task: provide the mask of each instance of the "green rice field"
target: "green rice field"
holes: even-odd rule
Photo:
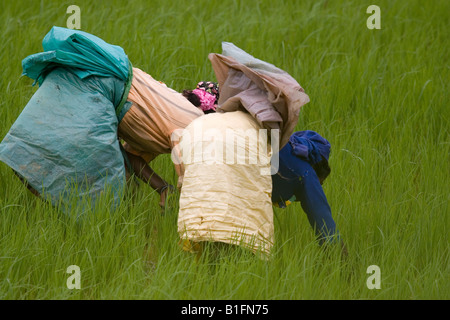
[[[410,1],[264,0],[182,1],[170,0],[54,1],[0,0],[0,64],[0,141],[5,136],[37,88],[29,78],[21,76],[23,58],[42,51],[42,39],[53,25],[67,27],[67,7],[75,3],[81,10],[81,29],[123,48],[134,65],[178,91],[195,86],[201,80],[216,80],[207,55],[212,52],[221,53],[221,41],[231,42],[259,59],[272,63],[291,74],[305,90],[311,101],[301,108],[297,130],[315,130],[329,140],[332,146],[330,161],[331,174],[323,185],[338,228],[348,250],[348,256],[342,256],[340,247],[320,248],[299,202],[284,209],[274,208],[275,243],[271,260],[264,261],[243,250],[221,252],[217,257],[207,253],[200,259],[181,250],[177,230],[178,194],[172,195],[164,212],[158,205],[159,195],[145,184],[132,185],[117,210],[113,212],[107,194],[79,221],[35,197],[25,188],[6,164],[0,162],[0,299],[5,300],[129,300],[446,300],[450,298],[449,230],[450,168],[450,110],[449,106],[450,44],[450,0]],[[152,168],[175,186],[177,177],[169,155],[163,155],[152,161]],[[73,264],[80,268],[80,289],[69,289],[67,268]],[[368,29],[369,5],[379,5],[381,29]],[[367,268],[374,265],[379,267],[379,288],[370,287],[372,274]]]

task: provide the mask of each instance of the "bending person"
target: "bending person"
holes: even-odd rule
[[[109,44],[97,37],[82,31],[53,27],[43,40],[43,52],[29,56],[22,61],[23,74],[35,80],[39,87],[5,137],[0,145],[0,160],[10,166],[33,193],[50,199],[55,206],[64,201],[70,208],[72,202],[68,199],[77,191],[79,200],[86,195],[94,199],[109,186],[112,190],[116,204],[119,200],[126,184],[125,162],[127,162],[135,174],[160,193],[160,204],[164,203],[169,184],[150,168],[148,163],[161,154],[170,153],[174,146],[171,135],[174,130],[183,128],[204,113],[179,93],[169,88],[138,68],[133,68],[122,47]],[[182,180],[183,168],[177,165],[176,170]],[[125,141],[123,152],[119,137]]]
[[[292,134],[287,144],[278,152],[278,172],[272,176],[273,187],[272,188],[272,202],[276,207],[285,208],[290,204],[294,202],[300,202],[302,207],[308,218],[309,223],[315,232],[320,244],[341,243],[344,249],[344,254],[346,254],[346,249],[341,239],[330,209],[326,196],[323,190],[322,185],[330,173],[330,168],[328,162],[331,149],[330,143],[316,132],[307,130],[296,132]]]
[[[202,251],[205,243],[225,243],[229,245],[238,245],[248,249],[264,258],[268,257],[274,241],[273,234],[273,210],[270,196],[272,184],[270,173],[270,147],[267,139],[261,139],[260,131],[262,128],[250,114],[242,111],[208,114],[195,120],[183,131],[179,145],[185,169],[185,173],[180,195],[180,206],[178,216],[178,231],[184,250],[198,253]]]
[[[133,68],[133,79],[128,98],[130,105],[118,127],[118,135],[125,141],[124,146],[134,173],[140,178],[161,194],[160,205],[164,205],[168,184],[152,170],[149,164],[154,158],[161,154],[170,154],[176,143],[172,138],[172,134],[177,130],[183,129],[196,118],[203,115],[202,111],[197,108],[178,92],[169,88],[138,68]],[[180,185],[183,178],[184,170],[181,164],[175,166]]]

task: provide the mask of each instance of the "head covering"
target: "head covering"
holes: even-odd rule
[[[252,114],[263,128],[270,130],[276,129],[280,130],[280,147],[285,146],[294,131],[298,121],[300,109],[303,105],[309,102],[309,97],[297,81],[285,71],[267,62],[256,58],[229,42],[222,42],[222,54],[211,53],[207,56],[211,62],[220,90],[220,96],[219,103],[221,112],[230,112],[238,110],[242,107]],[[253,91],[248,93],[248,86],[238,86],[239,81],[246,81],[251,80],[251,86],[261,90],[256,96],[252,96]]]
[[[215,111],[216,107],[215,103],[216,97],[213,95],[201,89],[195,89],[191,92],[194,93],[199,98],[200,102],[200,109],[205,112],[211,110]]]
[[[294,132],[289,139],[289,143],[292,147],[292,153],[298,157],[308,161],[311,165],[319,162],[324,158],[328,161],[331,149],[330,143],[316,132],[308,130],[304,131]]]
[[[219,88],[217,83],[209,81],[202,81],[198,83],[196,89],[199,89],[204,90],[212,95],[216,98],[214,103],[217,104],[219,99]]]

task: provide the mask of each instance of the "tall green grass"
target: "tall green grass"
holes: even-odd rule
[[[337,225],[349,251],[347,259],[341,259],[339,247],[324,251],[315,242],[313,233],[299,204],[293,204],[287,210],[274,209],[276,240],[272,261],[262,261],[240,250],[214,259],[199,260],[179,248],[177,231],[177,195],[171,200],[172,206],[162,213],[158,205],[158,195],[147,186],[132,187],[116,212],[109,212],[110,199],[106,196],[81,222],[30,195],[5,164],[0,163],[0,299],[450,299],[448,226],[449,180],[449,23],[450,1],[438,1],[142,1],[125,1],[79,1],[82,29],[124,48],[133,64],[177,90],[191,88],[200,80],[214,80],[214,74],[207,58],[209,52],[221,52],[220,41],[232,42],[246,51],[287,71],[304,87],[312,101],[302,108],[297,129],[316,130],[332,143],[330,163],[333,172],[324,185]],[[0,79],[0,138],[4,137],[35,90],[30,79],[21,77],[21,59],[40,51],[42,38],[53,25],[66,26],[66,8],[73,3],[65,1],[2,1],[0,13],[0,61],[2,68]],[[155,159],[153,168],[172,183],[176,183],[176,176],[168,155]],[[381,30],[368,30],[366,9],[371,3],[381,7]],[[81,289],[68,290],[66,268],[77,264],[81,270]],[[381,269],[381,289],[368,290],[366,269],[375,264]]]

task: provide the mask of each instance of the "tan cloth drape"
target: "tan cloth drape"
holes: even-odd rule
[[[309,102],[309,97],[297,81],[286,72],[273,65],[261,60],[257,59],[231,43],[222,42],[223,54],[212,53],[208,56],[216,75],[220,90],[219,108],[217,112],[226,112],[244,109],[254,116],[260,125],[268,129],[280,129],[280,149],[286,144],[294,130],[297,123],[300,109],[303,105]]]
[[[129,152],[140,156],[148,162],[160,154],[170,153],[178,141],[172,141],[171,136],[175,130],[184,128],[196,118],[203,115],[203,112],[192,104],[180,93],[168,87],[164,84],[154,79],[148,74],[137,68],[133,68],[133,79],[128,98],[133,104],[130,109],[125,115],[119,125],[119,136],[125,141],[124,148]],[[176,166],[178,175],[182,176],[182,168]]]

